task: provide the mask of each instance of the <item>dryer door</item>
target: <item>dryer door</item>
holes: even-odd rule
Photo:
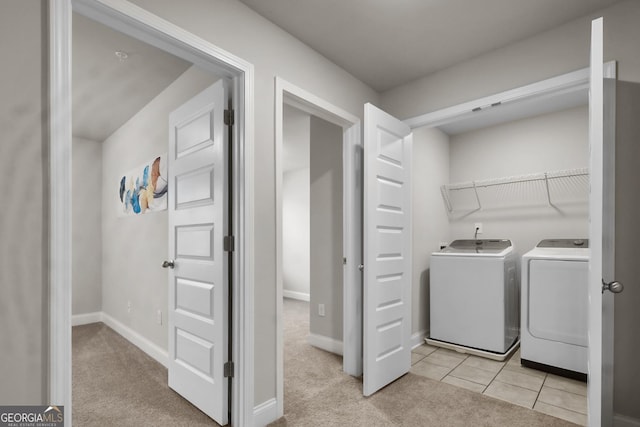
[[[552,260],[533,259],[529,261],[529,305],[528,328],[530,333],[537,338],[550,340],[587,347],[588,342],[588,263],[584,261]]]

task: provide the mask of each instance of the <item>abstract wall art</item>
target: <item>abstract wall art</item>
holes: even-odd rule
[[[124,175],[120,178],[118,195],[121,205],[120,216],[138,215],[167,209],[167,194],[168,190],[166,153],[159,156]]]

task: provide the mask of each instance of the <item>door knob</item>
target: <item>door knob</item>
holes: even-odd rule
[[[358,268],[361,272],[364,271],[364,266],[365,265],[361,264],[358,266]]]
[[[169,268],[173,269],[175,267],[175,263],[174,260],[165,260],[162,265],[163,268]]]
[[[620,293],[624,290],[624,285],[620,282],[616,281],[608,282],[610,283],[605,283],[603,279],[602,286],[602,291],[603,293],[606,289],[607,290],[615,294]]]

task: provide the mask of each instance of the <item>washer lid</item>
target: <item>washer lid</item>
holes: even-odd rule
[[[580,238],[578,239],[547,239],[540,241],[537,247],[546,248],[589,248],[589,240]]]
[[[485,239],[477,240],[472,239],[468,240],[455,240],[448,246],[441,250],[442,253],[482,253],[489,254],[493,253],[497,254],[512,246],[511,241],[507,239]]]

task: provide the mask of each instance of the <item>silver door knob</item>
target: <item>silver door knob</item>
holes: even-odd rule
[[[606,289],[607,290],[615,294],[620,293],[624,290],[624,286],[621,282],[615,281],[611,281],[613,282],[605,283],[603,280],[602,287],[602,291],[603,293]]]
[[[165,260],[162,265],[163,268],[169,268],[173,269],[175,267],[175,263],[174,260]]]
[[[358,269],[362,272],[364,269],[364,265],[362,264],[361,263],[358,267]]]

